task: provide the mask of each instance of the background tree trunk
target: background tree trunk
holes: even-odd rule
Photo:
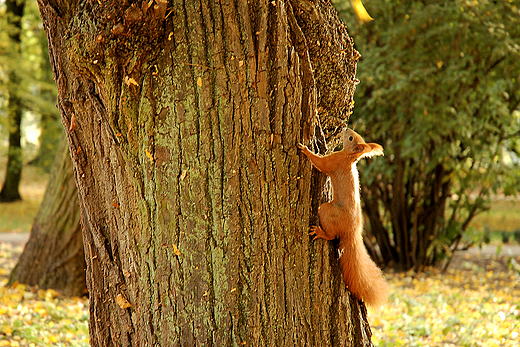
[[[19,282],[38,286],[44,289],[52,288],[68,296],[80,296],[86,294],[85,269],[86,268],[80,224],[80,217],[79,204],[71,160],[66,142],[62,141],[40,209],[32,227],[30,237],[20,257],[16,266],[11,273],[9,283]]]
[[[90,297],[90,333],[92,346],[196,346],[250,345],[255,346],[328,345],[371,345],[365,307],[347,294],[337,263],[337,251],[326,242],[311,242],[307,234],[311,213],[311,165],[297,153],[296,143],[313,138],[317,105],[316,88],[322,96],[335,94],[338,105],[348,114],[354,89],[355,53],[347,34],[329,4],[302,1],[286,2],[172,2],[136,3],[39,0],[41,14],[50,41],[51,59],[58,87],[60,112],[66,128],[79,191],[87,265],[87,285]],[[346,82],[340,91],[332,90],[314,78],[328,69],[335,83]],[[324,100],[321,112],[326,115],[331,109]]]
[[[22,160],[21,135],[22,104],[20,94],[20,87],[21,79],[16,67],[10,65],[8,72],[9,83],[8,86],[8,119],[9,139],[8,156],[5,180],[0,191],[0,202],[10,202],[22,199],[19,193],[19,185],[23,164]],[[23,15],[25,4],[25,0],[6,0],[6,14],[9,25],[9,37],[12,41],[13,45],[10,54],[13,55],[13,60],[20,56],[21,30],[22,26],[21,21]]]

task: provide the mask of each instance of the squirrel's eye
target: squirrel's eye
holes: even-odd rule
[[[350,136],[349,139],[349,141],[352,141],[353,140],[353,136]]]

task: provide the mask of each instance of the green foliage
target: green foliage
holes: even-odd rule
[[[367,140],[381,143],[385,149],[386,161],[374,160],[364,172],[363,182],[368,185],[363,192],[364,202],[380,212],[370,215],[372,231],[379,230],[386,234],[377,238],[388,242],[392,251],[382,257],[387,261],[395,261],[405,268],[430,264],[455,246],[475,215],[489,208],[490,194],[514,195],[518,192],[520,133],[520,8],[512,1],[431,1],[427,2],[372,0],[364,2],[374,21],[359,26],[346,2],[338,4],[362,57],[358,65],[359,84],[356,94],[356,107],[352,120]],[[383,228],[373,228],[378,222]]]
[[[58,110],[55,108],[57,94],[56,87],[53,77],[48,55],[46,34],[43,29],[36,1],[27,1],[22,22],[20,52],[13,47],[13,43],[9,38],[9,34],[13,32],[13,27],[8,23],[7,18],[5,2],[0,2],[0,139],[6,138],[9,130],[9,125],[7,113],[10,82],[9,71],[15,71],[21,82],[17,89],[25,115],[29,112],[35,115],[26,119],[35,119],[39,124],[36,128],[42,127],[40,138],[40,143],[43,148],[39,155],[39,163],[44,167],[51,166],[62,133]],[[5,148],[2,139],[0,147],[3,154]],[[24,139],[23,144],[27,143],[27,133],[23,133]]]

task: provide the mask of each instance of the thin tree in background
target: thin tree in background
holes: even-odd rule
[[[9,137],[8,158],[5,179],[0,194],[0,202],[10,202],[20,200],[19,185],[22,169],[22,162],[21,131],[22,109],[22,101],[20,96],[21,80],[16,64],[10,64],[7,69],[8,80],[8,127]],[[22,20],[25,4],[25,0],[6,0],[6,13],[8,25],[8,35],[12,43],[10,51],[12,61],[14,61],[20,56]]]

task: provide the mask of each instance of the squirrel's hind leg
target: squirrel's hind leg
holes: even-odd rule
[[[315,235],[314,240],[320,238],[327,240],[332,240],[338,236],[338,229],[336,221],[341,219],[339,215],[340,212],[336,206],[330,203],[323,203],[318,210],[320,225],[311,227],[310,230],[311,230],[310,235]]]

